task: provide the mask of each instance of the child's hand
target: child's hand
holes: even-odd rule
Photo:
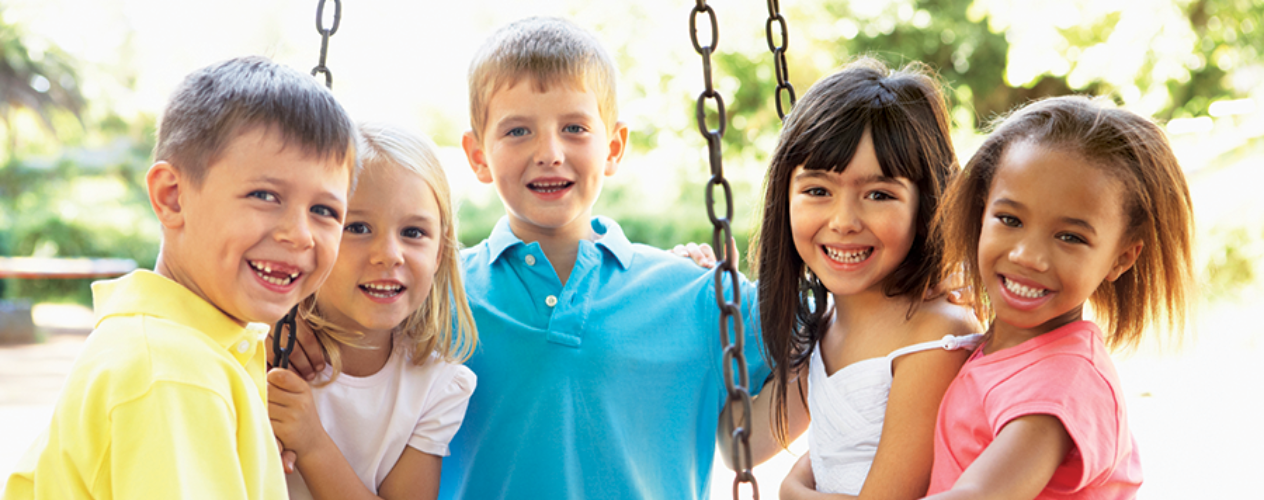
[[[790,500],[796,499],[809,498],[816,493],[815,481],[810,461],[810,453],[804,453],[787,474],[782,483],[779,492],[779,498]]]
[[[294,349],[289,358],[290,364],[290,369],[297,373],[304,379],[309,381],[314,380],[317,374],[325,368],[325,357],[319,342],[306,322],[301,319],[295,322],[297,329],[297,336]],[[267,349],[268,365],[273,367],[276,360],[274,358],[275,354],[271,349]],[[272,341],[272,336],[277,334],[288,335],[288,331],[278,332],[274,329],[268,335],[268,346]],[[282,337],[283,344],[287,337]]]
[[[682,257],[691,258],[698,266],[708,269],[714,268],[717,263],[717,257],[712,247],[706,243],[697,244],[692,242],[685,244],[678,244],[670,250],[672,253]],[[729,243],[728,254],[736,262],[740,257],[736,249],[735,240],[730,239]]]
[[[286,451],[293,452],[293,459],[289,461],[288,470],[292,471],[294,462],[323,445],[329,439],[320,423],[309,384],[294,373],[287,370],[273,368],[267,375],[269,386],[267,393],[269,405],[269,415],[275,435],[284,448],[282,455],[284,460]]]
[[[708,269],[713,268],[716,264],[716,256],[711,246],[707,243],[697,244],[691,242],[687,244],[679,244],[671,249],[671,253],[675,254],[682,257],[691,258],[697,265]]]

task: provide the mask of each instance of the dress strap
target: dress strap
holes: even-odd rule
[[[947,350],[970,349],[976,348],[982,341],[984,335],[980,333],[959,336],[945,335],[942,339],[915,344],[901,348],[894,351],[887,356],[891,360],[907,354],[939,348]]]

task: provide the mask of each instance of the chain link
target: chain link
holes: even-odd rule
[[[327,29],[324,26],[324,10],[327,0],[319,0],[316,15],[316,27],[318,32],[322,38],[318,65],[311,70],[312,77],[324,73],[325,85],[332,90],[332,73],[326,65],[326,61],[329,38],[337,32],[340,23],[341,13],[341,0],[334,0],[333,26]]]
[[[711,176],[706,187],[706,203],[708,216],[714,228],[713,241],[718,260],[714,276],[715,295],[719,312],[719,326],[723,356],[723,374],[727,395],[725,406],[733,430],[730,453],[736,474],[733,484],[733,498],[737,500],[740,485],[747,482],[751,485],[754,499],[759,500],[758,484],[753,474],[749,439],[750,435],[751,403],[747,365],[744,354],[745,326],[741,310],[740,282],[736,264],[730,253],[729,243],[732,239],[731,223],[734,212],[731,186],[723,176],[721,140],[728,124],[723,99],[713,86],[711,57],[718,43],[718,29],[715,12],[704,0],[697,0],[689,19],[691,41],[696,51],[702,58],[704,89],[697,99],[696,118],[699,131],[707,143]],[[709,44],[703,45],[698,38],[698,19],[704,13],[709,21],[710,37]],[[717,186],[722,188],[724,196],[724,217],[718,217],[715,207],[715,190]],[[714,101],[717,125],[714,130],[707,126],[707,100]],[[731,301],[725,299],[723,280],[727,275],[731,291]],[[744,410],[740,418],[734,416],[733,405],[740,405]],[[729,335],[731,323],[733,336]],[[734,374],[735,364],[737,372],[736,380]]]
[[[790,83],[785,52],[788,45],[788,31],[786,21],[779,11],[779,0],[766,0],[769,13],[769,17],[766,23],[766,37],[769,49],[773,55],[775,72],[777,83],[774,96],[775,100],[776,110],[780,119],[784,121],[788,109],[793,107],[796,99],[794,88]],[[774,32],[774,25],[778,26],[780,44],[775,43]],[[788,96],[789,108],[783,106],[784,96]]]

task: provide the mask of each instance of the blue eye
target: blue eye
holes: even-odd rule
[[[347,224],[344,229],[345,232],[353,234],[366,234],[370,232],[369,227],[365,224],[361,222],[352,222],[354,223]]]
[[[579,125],[574,124],[564,127],[563,131],[569,133],[582,133],[586,131],[585,127]]]
[[[247,196],[257,198],[263,201],[273,202],[278,201],[277,196],[273,193],[267,191],[259,190],[250,192]]]
[[[310,211],[315,214],[323,217],[327,217],[335,219],[339,219],[339,213],[334,209],[328,206],[324,205],[315,205],[310,208]]]
[[[521,127],[516,127],[509,130],[505,135],[512,137],[520,137],[525,136],[528,132],[527,128]]]

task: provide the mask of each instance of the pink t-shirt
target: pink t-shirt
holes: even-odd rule
[[[1142,480],[1140,463],[1134,440],[1128,428],[1124,401],[1116,371],[1102,341],[1099,328],[1090,321],[1078,321],[1017,345],[985,356],[981,347],[962,368],[946,392],[939,411],[935,432],[934,462],[929,494],[949,490],[962,474],[994,439],[1005,424],[1019,417],[1035,414],[1052,415],[1060,420],[1075,444],[1037,499],[1133,499]]]

